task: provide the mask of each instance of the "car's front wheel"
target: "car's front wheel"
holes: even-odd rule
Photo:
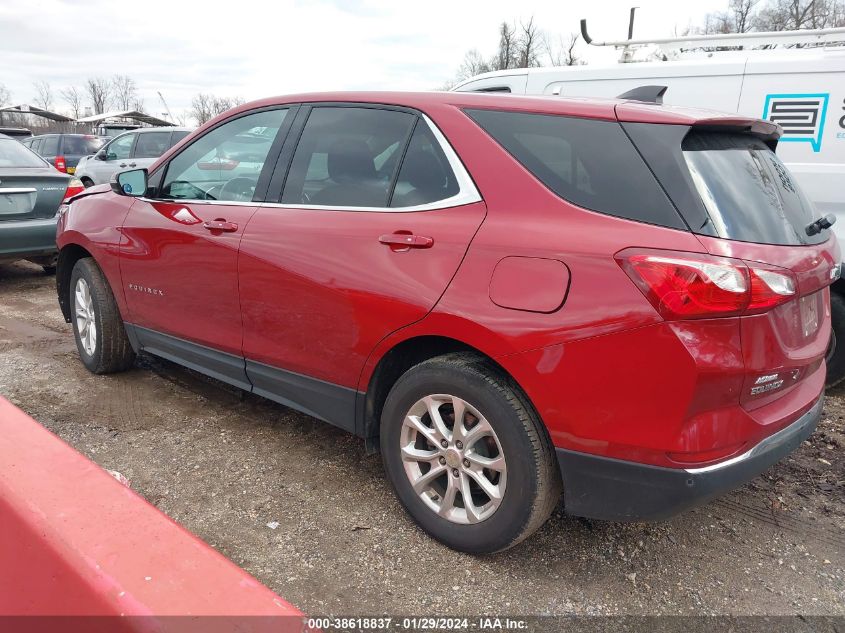
[[[135,354],[129,341],[112,292],[104,275],[92,258],[83,258],[76,263],[71,274],[70,293],[70,304],[72,312],[72,324],[77,347],[82,363],[92,372],[98,374],[112,373],[126,370],[133,365]]]
[[[426,532],[450,547],[470,553],[486,553],[504,550],[522,541],[545,522],[559,500],[561,489],[560,477],[553,449],[541,423],[515,385],[476,354],[458,353],[435,358],[411,368],[394,385],[385,403],[381,424],[381,450],[388,477],[405,508]]]

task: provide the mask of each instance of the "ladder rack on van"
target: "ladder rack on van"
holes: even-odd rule
[[[845,27],[804,30],[757,32],[701,35],[689,35],[677,37],[649,39],[633,39],[610,41],[596,41],[588,35],[586,19],[581,19],[580,24],[582,37],[587,44],[594,46],[610,46],[623,49],[622,61],[631,61],[630,49],[650,45],[656,46],[665,52],[704,47],[742,47],[795,45],[814,46],[836,43],[845,43]]]

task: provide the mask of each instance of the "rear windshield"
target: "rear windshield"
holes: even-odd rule
[[[517,160],[547,187],[560,197],[578,206],[627,219],[679,229],[686,229],[686,225],[621,127],[617,122],[552,115],[492,110],[466,110],[467,114]]]
[[[42,168],[46,166],[45,162],[35,154],[20,143],[11,139],[4,139],[0,138],[0,167]]]
[[[96,153],[104,143],[103,139],[98,137],[74,136],[65,136],[63,140],[62,152],[67,155],[87,155]]]
[[[718,237],[742,241],[782,245],[817,244],[829,239],[829,231],[808,237],[805,227],[820,217],[789,171],[772,150],[760,140],[747,135],[706,132],[690,132],[682,143],[683,155],[696,189],[708,213],[713,230]]]

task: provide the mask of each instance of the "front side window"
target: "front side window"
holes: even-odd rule
[[[162,155],[169,147],[171,132],[150,132],[148,133],[140,133],[135,147],[134,154],[134,158],[156,158]]]
[[[108,145],[106,159],[109,160],[121,160],[128,159],[136,136],[135,134],[126,134],[126,135],[119,137]]]
[[[311,112],[297,146],[286,181],[282,197],[282,203],[340,207],[387,207],[390,192],[399,161],[417,117],[411,113],[375,108],[343,107],[319,107]]]
[[[257,112],[233,119],[215,128],[188,146],[169,162],[162,182],[160,197],[167,199],[216,200],[227,201],[248,201],[252,200],[258,180],[276,136],[287,114],[287,108]]]

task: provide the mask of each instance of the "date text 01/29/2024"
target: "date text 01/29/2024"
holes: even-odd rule
[[[487,616],[474,618],[460,617],[423,617],[308,617],[306,623],[309,630],[324,630],[349,631],[370,630],[374,631],[395,630],[417,631],[450,630],[464,631],[469,630],[528,630],[528,620],[516,618]]]

